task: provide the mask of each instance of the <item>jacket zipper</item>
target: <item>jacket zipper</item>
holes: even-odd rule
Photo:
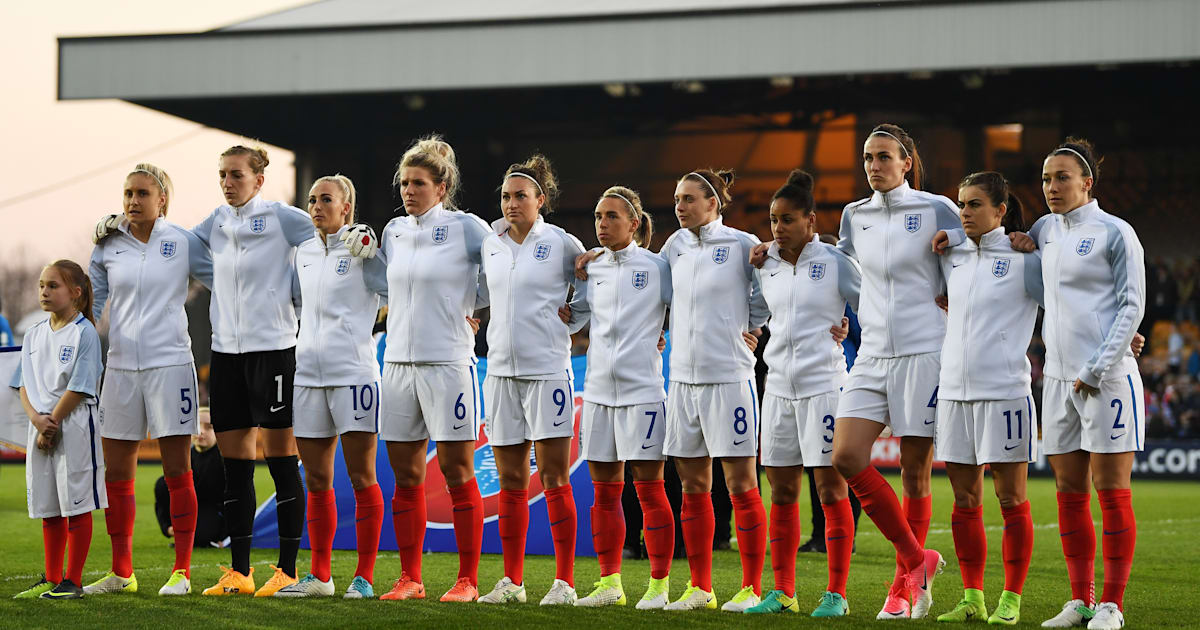
[[[239,220],[236,224],[231,226],[231,230],[235,253],[234,270],[235,291],[234,318],[234,337],[236,353],[241,355],[240,312],[241,306],[243,302],[241,298],[240,266],[241,258],[241,248],[237,237],[237,233],[245,219],[235,207],[234,214]]]
[[[979,272],[980,263],[982,259],[982,241],[976,251],[974,264],[971,275],[971,282],[968,288],[967,303],[965,307],[963,338],[963,358],[962,389],[965,396],[970,383],[969,375],[970,357],[969,347],[972,335],[971,320],[973,300],[976,285],[980,283]]]
[[[888,343],[891,351],[889,356],[895,357],[894,329],[891,325],[891,314],[893,303],[894,288],[890,268],[890,235],[892,228],[891,206],[886,193],[882,193],[885,211],[884,216],[884,233],[885,237],[884,250],[884,272],[887,289],[887,297],[884,315]]]
[[[620,341],[620,326],[613,325],[614,337],[610,355],[610,372],[617,401],[621,400],[619,385],[616,375],[617,352]],[[616,277],[613,282],[614,284],[613,289],[616,296],[616,306],[615,313],[617,317],[614,321],[614,324],[621,320],[621,297],[622,293],[620,284],[621,272],[621,258],[614,253],[616,259]]]

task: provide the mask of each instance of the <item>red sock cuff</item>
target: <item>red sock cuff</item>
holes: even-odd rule
[[[982,519],[983,513],[983,509],[982,505],[972,508],[965,508],[957,506],[957,505],[953,507],[952,513],[952,517],[961,517],[969,519]]]
[[[369,505],[374,497],[378,497],[378,502],[382,503],[382,493],[379,484],[375,484],[359,489],[354,489],[356,504],[363,505]]]
[[[1131,499],[1131,489],[1109,489],[1107,490],[1099,490],[1097,493],[1101,507],[1115,507],[1124,503],[1128,503]]]
[[[932,513],[932,495],[921,497],[904,497],[904,511],[908,518],[922,518],[926,520],[931,519]],[[980,506],[979,511],[983,510]]]
[[[190,469],[182,474],[175,476],[171,476],[165,477],[165,482],[169,490],[177,490],[189,486],[193,484],[193,474]]]
[[[106,489],[109,496],[134,495],[135,479],[127,479],[129,480],[111,481],[106,481]]]
[[[1031,511],[1030,501],[1026,500],[1026,501],[1018,505],[1008,508],[1002,506],[1001,510],[1003,518],[1007,518],[1025,515],[1030,515]]]
[[[867,494],[874,491],[887,484],[886,480],[874,466],[869,466],[861,472],[847,480],[848,484],[854,489],[856,495]]]
[[[394,494],[394,498],[397,499],[409,501],[414,501],[423,496],[424,494],[424,484],[420,484],[412,487],[395,487]]]
[[[312,502],[323,505],[331,502],[336,501],[335,491],[332,487],[331,489],[320,491],[308,491],[308,494]]]
[[[450,487],[449,492],[453,502],[461,503],[470,500],[478,491],[478,485],[476,479],[473,477],[466,482],[458,486]]]
[[[619,502],[624,486],[624,482],[608,482],[592,481],[594,489],[595,497],[595,501],[597,505],[604,503]]]
[[[555,488],[549,488],[544,491],[544,494],[548,497],[556,497],[562,495],[570,494],[572,492],[572,488],[570,484],[566,484]]]
[[[761,496],[757,488],[753,488],[744,492],[730,495],[732,505],[736,508],[746,508],[754,506],[756,504],[761,504]]]
[[[1057,492],[1057,501],[1060,506],[1067,507],[1085,507],[1089,505],[1091,498],[1090,493],[1077,493]]]

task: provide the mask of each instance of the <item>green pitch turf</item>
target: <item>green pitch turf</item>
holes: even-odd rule
[[[525,562],[529,604],[499,608],[475,604],[442,604],[435,601],[455,580],[458,559],[452,553],[427,554],[424,559],[424,578],[429,600],[413,602],[347,601],[336,598],[317,600],[257,600],[247,597],[202,597],[198,593],[219,579],[218,564],[228,564],[228,550],[199,550],[194,554],[193,595],[181,598],[160,598],[156,592],[168,576],[174,559],[153,518],[152,483],[160,473],[154,466],[142,466],[138,473],[138,510],[133,559],[141,590],[137,594],[96,596],[74,601],[15,601],[9,598],[35,581],[42,569],[41,524],[26,517],[23,466],[0,466],[0,626],[7,628],[80,628],[97,626],[157,629],[239,627],[311,628],[408,626],[464,629],[547,626],[578,628],[771,627],[781,626],[867,628],[913,623],[934,626],[933,617],[952,608],[962,593],[949,524],[951,497],[948,481],[936,474],[934,482],[934,516],[928,543],[947,557],[947,571],[935,584],[931,618],[923,621],[874,622],[893,571],[893,549],[864,516],[848,587],[850,618],[820,621],[807,616],[825,589],[825,556],[801,553],[797,566],[798,595],[804,614],[763,618],[712,611],[681,613],[634,610],[649,575],[648,561],[625,561],[623,577],[630,603],[627,607],[600,609],[543,608],[536,605],[554,578],[552,557],[531,557]],[[1127,628],[1200,627],[1200,617],[1193,617],[1193,598],[1200,594],[1195,576],[1200,563],[1200,483],[1136,481],[1134,501],[1138,517],[1138,548],[1126,600]],[[1023,601],[1022,626],[1035,627],[1058,611],[1069,595],[1058,536],[1053,481],[1035,478],[1029,483],[1036,537],[1033,562]],[[999,509],[993,498],[984,504],[990,549],[985,588],[990,611],[1003,587]],[[737,552],[728,551],[715,554],[715,590],[721,603],[737,592],[741,577]],[[101,576],[109,568],[110,550],[102,512],[95,512],[93,545],[85,571],[85,584]],[[395,553],[383,553],[376,568],[376,593],[385,592],[401,570]],[[357,564],[354,551],[335,551],[334,578],[339,594],[346,588]],[[576,565],[577,591],[584,596],[599,573],[595,558],[580,558]],[[481,560],[481,588],[485,593],[502,575],[500,556],[488,555]],[[252,558],[261,585],[276,555],[274,550],[254,550]],[[688,578],[687,560],[676,560],[672,572],[672,597],[681,594]],[[264,467],[256,475],[259,497],[270,495],[270,478]],[[1102,587],[1102,558],[1097,554],[1097,595]],[[772,582],[769,557],[763,581],[767,589]],[[300,571],[307,569],[308,551],[301,550]],[[1091,508],[1099,528],[1099,506]],[[587,518],[587,506],[580,505],[580,518]],[[811,533],[805,520],[803,539]],[[802,518],[809,514],[806,498]]]

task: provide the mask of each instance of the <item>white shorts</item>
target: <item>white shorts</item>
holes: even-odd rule
[[[862,418],[889,425],[894,436],[934,437],[935,429],[938,385],[940,378],[940,354],[936,352],[892,358],[878,358],[859,355],[850,372],[841,394],[837,414],[838,418],[851,417]]]
[[[838,402],[838,392],[829,392],[796,400],[774,396],[769,393],[765,394],[762,406],[761,465],[776,467],[794,466],[827,467],[832,465],[832,456],[835,421]]]
[[[1099,394],[1086,396],[1073,392],[1073,382],[1045,377],[1043,384],[1042,432],[1043,450],[1047,455],[1057,455],[1079,450],[1095,453],[1117,453],[1143,450],[1145,439],[1145,416],[1143,386],[1139,373],[1101,381]]]
[[[754,457],[757,453],[758,417],[758,400],[753,379],[742,382],[711,384],[689,384],[670,381],[667,400],[667,421],[664,454],[675,457]]]
[[[35,447],[37,430],[29,423],[26,463],[27,500],[29,517],[35,519],[73,516],[109,507],[104,480],[105,472],[97,407],[93,404],[80,403],[61,424],[59,442],[48,455]]]
[[[99,404],[99,412],[102,438],[139,441],[148,437],[154,439],[167,436],[200,434],[197,420],[197,383],[194,363],[141,370],[105,369]]]
[[[584,401],[580,434],[580,451],[585,460],[601,462],[642,461],[646,460],[661,461],[666,459],[663,452],[666,418],[666,407],[664,402],[613,407]]]
[[[492,446],[506,446],[547,439],[574,436],[575,405],[571,379],[549,380],[532,380],[488,375],[485,379],[483,387],[486,407],[485,428]]]
[[[378,433],[380,409],[379,382],[353,386],[331,387],[308,387],[296,385],[293,390],[293,430],[296,438],[330,438],[349,432]]]
[[[451,441],[474,441],[478,438],[479,414],[479,396],[477,372],[474,365],[441,365],[386,362],[383,373],[383,394],[384,400],[380,436],[383,441],[414,442],[430,439],[438,442]]]
[[[1036,410],[1030,396],[1011,400],[969,401],[940,400],[936,425],[935,447],[936,459],[952,463],[975,465],[994,463],[1009,463],[1032,462],[1036,460]]]

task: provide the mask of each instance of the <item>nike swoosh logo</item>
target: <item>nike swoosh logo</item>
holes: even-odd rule
[[[668,527],[668,525],[659,525],[661,526],[651,527],[646,527],[646,530],[651,531],[659,530]]]
[[[309,264],[303,264],[302,267],[307,267],[312,265],[312,263],[307,263]]]
[[[367,415],[361,415],[363,416],[356,415],[354,419],[356,421],[358,421],[368,417]]]
[[[278,406],[271,406],[270,409],[270,413],[274,413],[285,408],[287,406],[285,405],[282,405]]]
[[[677,257],[682,256],[685,254],[683,253],[677,253]]]
[[[188,418],[187,419],[183,419],[178,422],[181,424],[187,424],[192,419]]]
[[[1103,530],[1103,535],[1117,535],[1125,532],[1129,530],[1130,528],[1127,528],[1129,527],[1116,531],[1111,532],[1106,530]]]
[[[776,271],[778,272],[772,273],[771,272],[770,277],[773,277],[782,272],[780,271]]]
[[[562,523],[569,519],[568,518],[564,518],[554,522],[549,523],[552,528],[553,527]]]
[[[372,517],[361,517],[363,518],[358,518],[356,519],[356,523],[358,522],[362,522],[370,519]]]
[[[171,514],[171,518],[175,519],[178,518],[182,518],[190,515],[192,513],[185,513],[181,514]]]
[[[1078,530],[1072,530],[1068,532],[1064,533],[1060,533],[1060,537],[1063,537],[1071,535],[1076,533],[1080,530],[1076,529]]]
[[[605,283],[603,282],[605,281],[597,281],[596,284],[598,286]]]
[[[740,526],[736,527],[738,531],[743,531],[747,532],[752,531],[758,528],[761,524],[762,523],[756,524],[752,527],[748,528],[744,528]]]
[[[682,518],[680,522],[687,522],[693,520],[694,520],[699,517],[694,516],[692,517],[686,518]]]
[[[493,252],[489,255],[492,256],[494,256],[498,254],[500,252]]]
[[[128,250],[116,250],[115,249],[114,254],[119,254],[123,253]]]
[[[456,507],[453,508],[453,512],[457,513],[460,512],[464,512],[471,511],[475,508],[473,506],[469,506],[464,508]]]
[[[862,226],[862,228],[861,229],[865,231],[866,230],[870,229],[874,226]]]
[[[78,505],[82,503],[85,499],[79,499],[81,500],[76,500],[72,503],[74,503],[74,505]]]
[[[744,439],[742,440],[735,440],[733,443],[734,446],[737,446],[745,442],[746,440]]]
[[[655,446],[657,446],[657,444],[647,445],[642,444],[641,449],[643,450],[651,448]]]
[[[928,419],[923,421],[924,426],[925,425],[929,425],[934,424],[935,420],[933,419]]]
[[[997,615],[997,617],[1001,620],[1008,622],[1010,622],[1014,620],[1016,616],[1005,617]],[[973,612],[972,615],[974,614]]]
[[[1123,436],[1127,433],[1121,433],[1114,435],[1110,435],[1110,440],[1114,440],[1118,439]]]
[[[290,502],[296,500],[296,497],[291,497],[281,500],[277,500],[277,505]]]
[[[784,539],[781,538],[772,538],[769,540],[769,544],[772,544],[780,541]]]
[[[556,427],[560,426],[566,422],[568,420],[561,420],[563,421],[555,422],[554,421],[553,426]]]
[[[827,541],[843,539],[848,538],[847,534],[840,536],[827,536],[826,539]]]
[[[830,449],[822,449],[821,453],[823,454],[827,454],[832,452],[832,451],[831,447]]]
[[[1021,445],[1017,444],[1015,445],[1006,445],[1004,448],[1005,451],[1011,450],[1020,446]]]
[[[960,263],[958,264],[952,264],[952,268],[956,268],[966,263]]]
[[[406,509],[398,510],[394,510],[392,511],[392,515],[394,515],[406,513],[413,510],[413,508],[408,508]]]
[[[451,430],[457,431],[463,428],[463,427],[468,426],[465,424],[461,424],[463,425],[454,425]]]

